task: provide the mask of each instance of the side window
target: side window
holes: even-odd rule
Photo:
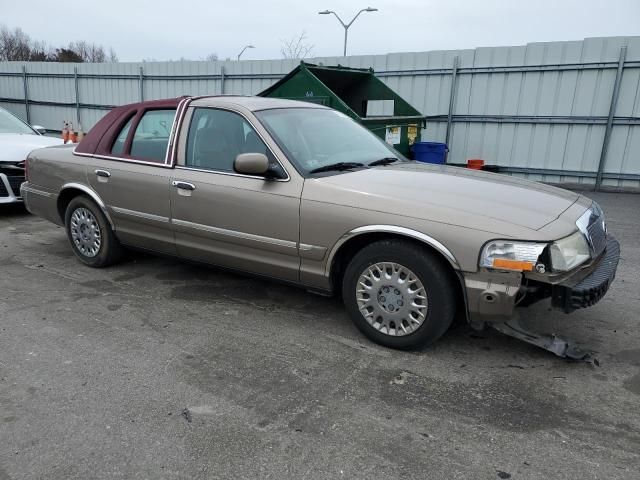
[[[127,137],[134,117],[132,117],[125,125],[120,132],[113,145],[111,151],[112,154],[116,156],[122,155],[124,152],[124,148]]]
[[[151,110],[144,113],[137,126],[135,132],[132,142],[130,156],[139,159],[158,162],[164,162],[170,135],[173,121],[176,113],[174,109],[169,110]]]
[[[194,112],[191,121],[187,140],[185,165],[190,167],[227,172],[234,172],[233,164],[237,155],[243,153],[264,153],[269,159],[271,165],[277,176],[284,176],[282,169],[271,153],[250,124],[238,113],[210,108],[197,108]]]

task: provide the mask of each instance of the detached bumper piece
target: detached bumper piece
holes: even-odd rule
[[[503,323],[491,323],[490,326],[501,333],[540,347],[560,357],[579,361],[583,361],[598,366],[600,362],[591,353],[583,350],[576,346],[571,340],[552,334],[547,334],[535,332],[527,329],[523,326],[515,318]]]
[[[551,302],[553,307],[561,309],[566,313],[570,313],[576,309],[589,307],[597,303],[604,297],[615,277],[620,254],[620,247],[618,241],[614,237],[609,237],[604,255],[596,269],[583,279],[577,283],[573,284],[569,282],[553,286],[552,291],[552,298]]]

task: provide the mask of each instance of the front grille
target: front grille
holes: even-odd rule
[[[9,196],[9,194],[2,178],[0,176],[0,197],[5,197]]]
[[[607,242],[606,233],[602,217],[596,217],[594,221],[587,227],[587,231],[595,256],[599,256],[605,248]]]
[[[8,176],[8,181],[10,186],[13,191],[13,193],[16,197],[20,197],[20,187],[25,180],[25,176]]]

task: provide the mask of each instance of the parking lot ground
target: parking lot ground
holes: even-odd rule
[[[640,195],[591,194],[607,212],[610,231],[619,238],[623,249],[617,277],[608,295],[595,307],[566,315],[541,304],[521,311],[523,323],[570,337],[583,347],[598,351],[600,367],[566,361],[542,350],[492,331],[476,333],[462,325],[451,330],[435,346],[421,352],[396,352],[370,343],[352,326],[338,300],[315,296],[302,290],[167,259],[137,254],[123,264],[100,270],[84,267],[73,257],[63,230],[14,207],[0,208],[0,479],[180,478],[451,478],[638,479],[640,460]]]

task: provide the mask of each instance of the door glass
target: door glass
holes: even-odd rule
[[[263,153],[269,158],[271,169],[279,176],[285,176],[284,172],[267,147],[249,123],[240,115],[230,111],[207,108],[196,108],[190,124],[186,148],[186,158],[185,165],[190,167],[227,172],[234,172],[233,166],[236,156],[243,153]]]
[[[175,114],[175,110],[154,110],[148,111],[143,115],[138,124],[132,142],[130,155],[134,158],[149,161],[164,162],[172,126]]]

